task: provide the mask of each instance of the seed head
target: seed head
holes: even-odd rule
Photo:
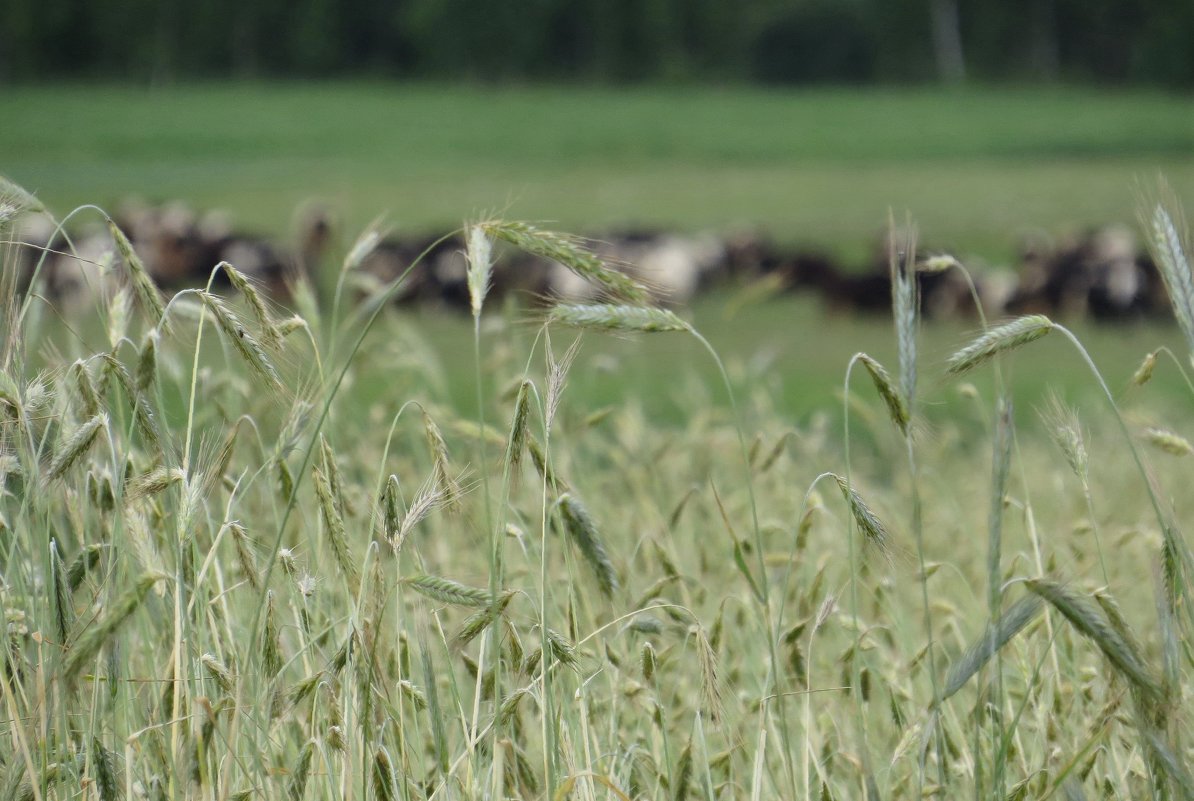
[[[961,374],[981,364],[1002,352],[1014,349],[1045,336],[1054,328],[1054,323],[1048,318],[1042,315],[1028,315],[988,330],[964,348],[953,354],[947,361],[947,368],[950,373]]]

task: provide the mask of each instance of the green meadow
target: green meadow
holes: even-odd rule
[[[34,191],[60,213],[82,203],[115,204],[129,194],[153,200],[183,199],[200,208],[226,208],[243,228],[281,235],[288,230],[297,204],[318,198],[338,210],[351,233],[381,214],[396,231],[434,230],[486,212],[584,231],[624,225],[726,230],[759,226],[784,241],[820,247],[857,257],[868,252],[891,210],[913,212],[928,243],[996,261],[1007,259],[1027,231],[1063,232],[1134,217],[1133,182],[1163,173],[1181,194],[1194,189],[1194,106],[1185,95],[1081,89],[884,89],[777,91],[740,88],[499,88],[367,83],[192,84],[149,89],[93,85],[8,88],[1,99],[0,154],[6,174]]]

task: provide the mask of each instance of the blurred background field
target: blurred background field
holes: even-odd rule
[[[1073,233],[1103,223],[1134,220],[1134,184],[1163,172],[1181,196],[1194,193],[1194,105],[1187,96],[1147,89],[1041,88],[912,88],[490,87],[431,84],[277,82],[183,85],[147,89],[114,85],[23,86],[0,90],[2,169],[60,213],[85,202],[112,207],[130,195],[152,201],[183,200],[200,209],[226,208],[242,228],[285,236],[299,204],[318,199],[339,212],[348,237],[380,215],[398,232],[440,230],[485,213],[550,222],[566,230],[597,231],[614,226],[729,231],[761,227],[783,242],[819,247],[854,259],[871,250],[891,210],[911,212],[928,244],[992,261],[1009,260],[1026,232]]]
[[[733,232],[764,231],[781,243],[824,251],[853,264],[872,258],[890,211],[912,214],[924,247],[955,253],[974,268],[1013,264],[1025,236],[1076,234],[1106,223],[1134,223],[1138,189],[1163,173],[1180,196],[1194,196],[1194,106],[1185,95],[1146,88],[870,88],[494,86],[424,83],[278,81],[187,84],[149,88],[114,84],[21,85],[0,93],[6,124],[0,128],[3,169],[60,214],[88,202],[116,211],[128,197],[227,211],[239,228],[285,241],[292,236],[298,210],[316,202],[333,210],[341,249],[374,219],[397,236],[438,232],[487,214],[542,221],[562,230],[599,232],[616,228]],[[746,371],[755,370],[781,411],[798,419],[834,405],[844,361],[859,349],[887,358],[889,322],[834,314],[805,297],[779,297],[735,315],[732,290],[698,302],[693,320]],[[665,340],[595,343],[587,351],[605,371],[583,372],[584,391],[598,405],[613,402],[631,385],[654,419],[678,420],[696,369]],[[443,364],[448,395],[465,409],[472,403],[471,366],[455,356],[470,346],[471,333],[464,319],[431,311],[411,317]],[[1129,373],[1145,351],[1175,336],[1169,325],[1153,324],[1090,330],[1114,372]],[[929,349],[942,353],[974,330],[977,320],[928,326]],[[1032,398],[1050,372],[1025,369],[1019,392]],[[1092,389],[1080,372],[1067,384]],[[1175,390],[1180,384],[1162,375],[1158,384]]]

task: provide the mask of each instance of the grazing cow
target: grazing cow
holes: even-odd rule
[[[295,255],[296,267],[303,276],[314,277],[322,271],[334,244],[336,228],[332,212],[321,204],[309,204],[296,213],[293,225],[294,233],[293,238],[297,245]]]
[[[1149,257],[1139,254],[1138,241],[1129,229],[1117,225],[1096,230],[1052,248],[1038,241],[1025,248],[1022,257],[1021,284],[1008,303],[1008,311],[1017,314],[1036,312],[1062,317],[1089,314],[1095,319],[1110,321],[1132,319],[1161,311],[1166,305],[1162,283]]]
[[[19,217],[13,227],[14,246],[10,249],[12,265],[5,265],[6,269],[11,269],[16,277],[15,290],[18,298],[24,297],[29,291],[39,291],[32,286],[36,278],[46,296],[53,294],[51,277],[57,256],[53,251],[65,247],[65,240],[60,236],[55,236],[55,223],[47,214],[31,213]],[[42,265],[39,272],[38,264]]]
[[[1168,309],[1163,283],[1151,259],[1141,252],[1132,230],[1121,226],[1109,226],[1098,231],[1093,235],[1089,246],[1093,278],[1088,300],[1089,311],[1096,320],[1118,320],[1138,318]]]
[[[110,233],[105,225],[94,224],[80,231],[72,238],[73,248],[68,251],[55,255],[49,275],[52,300],[62,311],[69,313],[88,308],[108,295],[120,281],[114,267],[117,262],[115,245]]]
[[[698,292],[728,271],[727,248],[720,239],[712,235],[678,235],[649,232],[631,232],[613,238],[610,243],[613,265],[625,264],[627,273],[648,288],[655,302],[668,305],[682,305],[691,302]]]
[[[216,262],[207,263],[207,248],[201,236],[196,213],[185,204],[177,201],[160,206],[152,206],[134,201],[124,204],[116,223],[131,241],[137,254],[154,280],[163,288],[170,291],[206,283],[208,274]]]
[[[889,312],[891,303],[891,280],[887,270],[873,270],[859,273],[842,270],[832,257],[817,251],[774,252],[761,266],[763,274],[780,276],[785,287],[792,291],[813,291],[820,294],[827,308],[834,311],[876,313]]]
[[[49,216],[42,214],[27,214],[19,220],[14,231],[17,244],[11,252],[13,274],[17,277],[15,288],[19,298],[32,290],[62,311],[70,312],[85,308],[109,292],[114,283],[115,246],[105,225],[92,224],[76,231],[69,237],[57,232],[56,224]]]
[[[691,301],[699,291],[728,272],[729,256],[727,246],[719,239],[711,235],[679,235],[640,230],[631,230],[608,234],[596,240],[594,251],[610,268],[622,271],[646,287],[655,303],[667,305],[682,305]],[[601,287],[559,264],[551,263],[546,266],[545,290],[551,297],[568,302],[588,302],[600,299],[603,294]]]
[[[725,238],[724,243],[726,253],[724,273],[727,279],[752,279],[773,271],[781,259],[781,253],[772,241],[765,235],[753,230],[743,230],[732,233]]]
[[[288,281],[297,267],[293,258],[262,237],[229,231],[212,231],[201,239],[204,245],[194,278],[204,278],[218,264],[225,261],[250,278],[271,297],[281,301],[289,295]],[[214,287],[225,287],[229,285],[226,273],[221,271],[215,274]]]
[[[123,205],[116,222],[129,238],[151,277],[166,291],[206,286],[210,279],[214,288],[223,289],[229,286],[226,273],[214,270],[219,263],[227,262],[254,281],[273,299],[285,299],[289,292],[288,281],[293,273],[319,261],[330,237],[326,216],[313,214],[304,221],[297,253],[293,254],[281,249],[264,237],[236,230],[228,213],[214,209],[200,216],[180,201],[154,207],[135,200]]]

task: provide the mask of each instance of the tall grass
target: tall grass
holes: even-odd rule
[[[1147,408],[1147,376],[1119,397],[1094,370],[1102,402],[1048,418],[1061,450],[1014,433],[1031,429],[1022,411],[1002,405],[990,441],[934,408],[951,385],[921,353],[909,240],[892,254],[898,371],[858,354],[876,395],[845,386],[850,432],[841,441],[818,422],[784,420],[741,364],[722,360],[691,317],[645,305],[637,289],[570,238],[523,224],[491,221],[467,228],[476,410],[466,418],[446,401],[431,362],[409,358],[413,326],[385,303],[397,282],[354,312],[305,300],[302,319],[280,314],[232,264],[229,297],[193,289],[165,301],[138,284],[135,256],[120,240],[126,288],[96,299],[94,318],[58,328],[45,302],[4,285],[0,377],[0,742],[0,798],[35,799],[577,799],[1191,797],[1189,551],[1181,528],[1192,461],[1170,455],[1189,434],[1178,415],[1136,426]],[[686,424],[661,428],[643,415],[630,386],[614,408],[594,411],[568,380],[593,367],[584,340],[669,335],[688,337],[693,361],[713,356],[732,405],[727,413],[691,387]],[[551,254],[619,296],[609,304],[552,307],[531,327],[485,307],[485,286],[504,245]],[[1096,366],[1070,330],[1044,317],[989,326],[944,365],[961,373],[998,358],[1007,383],[1025,347]],[[2,227],[34,202],[14,189],[0,207]],[[1137,427],[1146,441],[1170,444],[1155,467],[1136,441]]]

